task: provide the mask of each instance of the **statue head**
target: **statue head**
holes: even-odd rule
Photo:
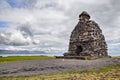
[[[85,11],[83,11],[79,16],[79,20],[89,20],[90,19],[90,15]]]

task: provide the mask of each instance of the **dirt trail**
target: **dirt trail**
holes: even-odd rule
[[[38,60],[32,60],[24,61],[12,62],[5,64],[0,64],[0,76],[11,76],[26,75],[44,74],[55,73],[61,72],[67,69],[79,69],[94,68],[100,68],[102,66],[112,65],[116,64],[120,64],[120,59],[118,58],[102,58],[104,59],[90,60],[83,60],[67,59],[54,59]]]

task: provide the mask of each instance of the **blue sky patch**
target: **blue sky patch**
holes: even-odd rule
[[[20,2],[16,0],[7,0],[7,1],[12,8],[23,8],[25,6],[24,3]]]
[[[0,27],[7,27],[9,23],[4,21],[0,21]]]

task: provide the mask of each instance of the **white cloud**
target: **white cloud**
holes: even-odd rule
[[[8,50],[19,50],[17,51],[21,50],[25,50],[24,49],[19,47],[13,46],[9,46],[3,49]]]
[[[5,1],[7,0],[1,0],[0,3],[0,10],[2,11],[7,9],[11,9],[10,5]]]
[[[12,32],[6,33],[0,33],[0,43],[2,44],[11,45],[15,46],[13,45],[17,46],[22,45],[26,45],[35,44],[36,42],[35,41],[37,40],[33,40],[32,37],[28,36],[27,37],[22,34],[21,31],[17,30],[13,30]],[[38,41],[37,42],[38,44]]]
[[[31,48],[38,49],[51,48],[51,47],[55,49],[56,47],[61,49],[62,48],[68,47],[69,41],[70,32],[71,32],[77,23],[78,21],[78,15],[84,10],[88,11],[89,14],[90,12],[91,18],[91,19],[96,21],[100,26],[100,27],[103,31],[103,35],[104,34],[107,41],[111,41],[111,43],[115,43],[113,42],[117,40],[117,42],[119,42],[118,39],[120,39],[119,34],[120,28],[119,30],[120,20],[120,12],[119,1],[109,0],[99,0],[101,1],[93,0],[88,0],[90,1],[82,0],[18,0],[17,4],[22,3],[24,4],[24,6],[19,8],[16,7],[12,8],[12,6],[10,6],[6,0],[2,0],[2,3],[0,0],[0,8],[1,12],[0,13],[0,21],[6,21],[11,23],[11,26],[7,28],[10,28],[4,32],[10,33],[9,35],[3,32],[1,32],[1,39],[5,38],[7,44],[12,45],[16,43],[23,44],[27,44],[32,47],[24,46],[25,47],[29,49]],[[33,47],[33,44],[35,41],[36,45],[36,46]],[[0,43],[5,43],[5,41],[3,42],[3,41]],[[11,31],[14,30],[13,32]]]

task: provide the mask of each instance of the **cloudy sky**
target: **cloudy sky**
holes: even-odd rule
[[[64,52],[64,51],[68,49],[69,37],[71,32],[75,26],[78,22],[78,15],[83,11],[87,11],[91,16],[91,20],[93,20],[97,22],[102,30],[107,42],[110,55],[119,55],[120,49],[119,50],[120,44],[120,9],[119,4],[120,6],[120,0],[93,0],[0,0],[0,49],[15,50],[60,50]]]

